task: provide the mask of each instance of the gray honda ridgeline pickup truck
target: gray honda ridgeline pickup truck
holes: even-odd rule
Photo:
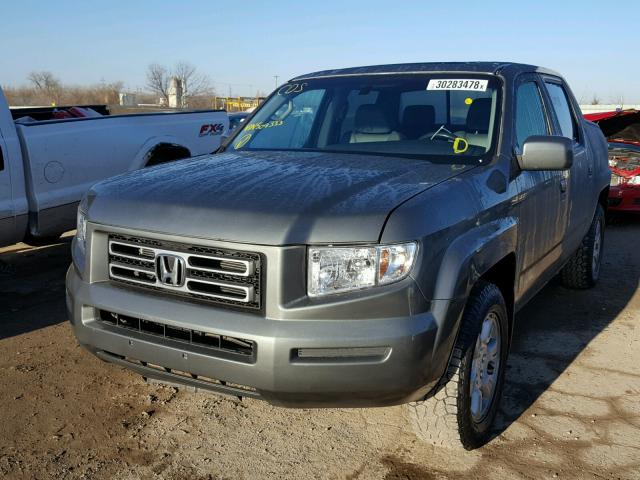
[[[67,277],[68,310],[78,341],[101,359],[132,369],[146,378],[259,399],[289,407],[383,406],[408,403],[407,414],[419,438],[437,444],[473,448],[487,442],[499,402],[516,312],[557,273],[568,287],[589,288],[598,280],[603,245],[604,219],[609,182],[606,142],[597,126],[583,120],[577,103],[563,78],[553,71],[528,65],[497,63],[427,63],[377,66],[326,71],[296,77],[275,91],[214,155],[133,172],[95,184],[80,204],[72,264]]]

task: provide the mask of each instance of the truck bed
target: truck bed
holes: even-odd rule
[[[149,164],[154,151],[159,145],[179,148],[184,154],[183,158],[210,153],[218,148],[222,133],[227,129],[228,121],[226,112],[218,110],[165,113],[149,113],[27,122],[19,122],[15,124],[20,140],[25,174],[27,178],[27,192],[30,214],[30,234],[34,236],[49,236],[74,227],[76,205],[92,184],[115,175],[139,169]]]
[[[52,116],[55,111],[66,110],[74,106],[59,106],[55,107],[51,106],[26,106],[24,107],[11,107],[10,110],[13,120],[17,120],[24,117],[30,117],[37,121],[52,120]],[[73,105],[76,107],[87,108],[91,109],[104,116],[109,116],[111,113],[109,107],[103,104],[97,104],[93,105]]]

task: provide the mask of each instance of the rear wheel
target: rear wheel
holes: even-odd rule
[[[599,278],[604,242],[605,214],[601,205],[598,205],[589,230],[583,239],[580,246],[563,268],[561,274],[563,285],[569,288],[580,289],[586,289],[594,286]]]
[[[452,448],[474,449],[486,443],[491,437],[491,428],[500,400],[508,351],[508,318],[504,299],[497,286],[480,281],[471,292],[462,320],[460,330],[446,374],[434,392],[421,401],[407,405],[408,416],[417,436],[427,443]]]

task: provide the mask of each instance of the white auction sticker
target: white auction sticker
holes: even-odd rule
[[[481,91],[483,92],[487,90],[488,80],[472,79],[431,79],[427,86],[427,90],[454,90],[477,91]]]

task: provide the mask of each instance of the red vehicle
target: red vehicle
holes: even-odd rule
[[[612,172],[611,185],[609,195],[609,211],[614,212],[635,212],[640,213],[640,111],[632,110],[607,112],[585,115],[585,118],[598,124],[608,140],[609,152],[609,165]]]

